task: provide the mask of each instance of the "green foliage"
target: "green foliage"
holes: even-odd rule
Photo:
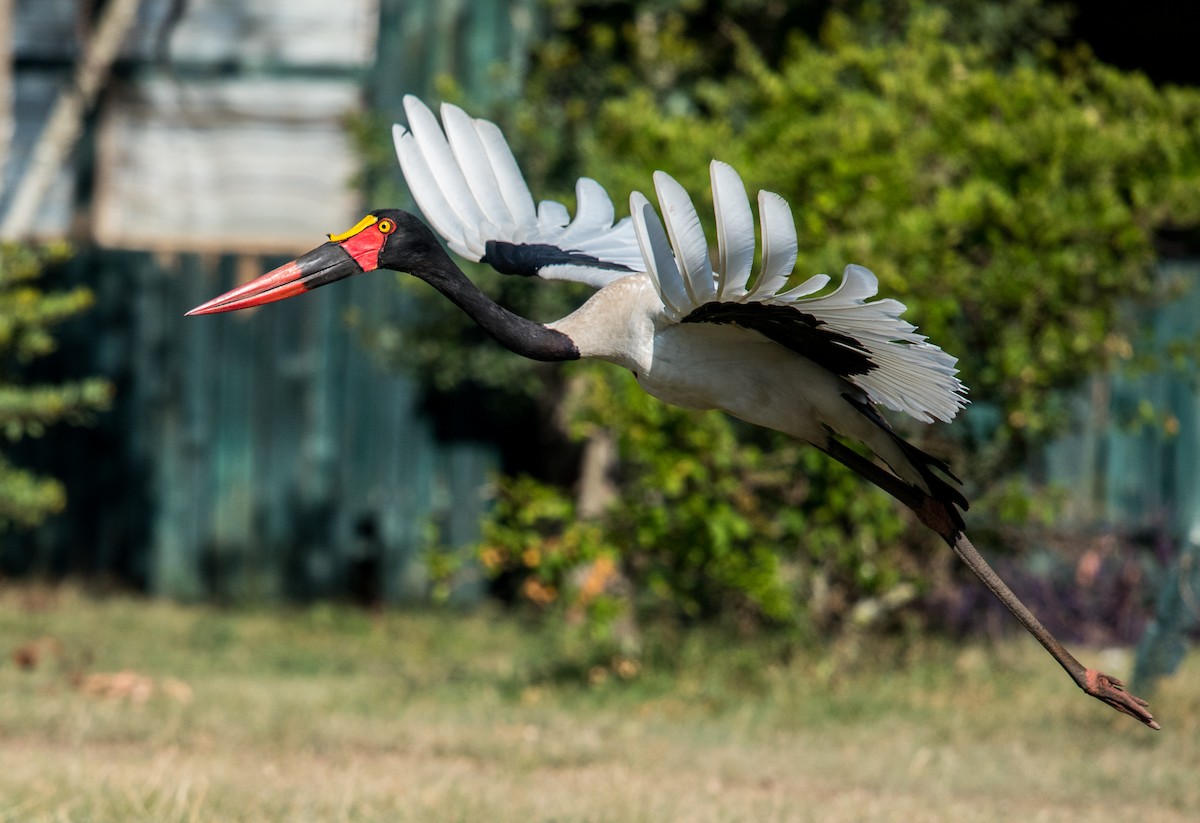
[[[742,72],[698,87],[693,107],[679,113],[642,88],[605,105],[587,149],[589,167],[606,170],[615,187],[644,186],[645,168],[667,157],[692,192],[705,191],[707,157],[721,157],[741,169],[749,188],[775,189],[796,205],[801,245],[797,277],[863,262],[879,275],[882,291],[902,298],[925,334],[962,358],[961,367],[975,400],[997,403],[1019,442],[1061,424],[1047,413],[1050,393],[1074,385],[1089,372],[1080,363],[1104,367],[1130,330],[1121,326],[1120,303],[1151,293],[1155,229],[1197,224],[1200,207],[1200,94],[1182,90],[1156,91],[1143,77],[1119,73],[1077,53],[1058,55],[1054,63],[997,70],[987,50],[956,45],[945,37],[946,16],[928,12],[915,17],[902,40],[867,46],[851,22],[836,17],[826,28],[822,45],[797,41],[777,70],[764,64],[746,39],[739,40]]]
[[[107,381],[93,378],[52,385],[29,385],[23,377],[27,366],[33,360],[53,352],[56,346],[52,331],[57,324],[90,308],[93,299],[89,290],[78,288],[62,291],[43,291],[38,282],[46,266],[64,259],[68,250],[59,246],[37,249],[0,243],[0,435],[10,444],[28,437],[41,437],[49,426],[59,422],[78,424],[87,422],[94,411],[107,408],[113,391]],[[60,481],[16,467],[0,452],[0,524],[38,525],[48,515],[62,511],[67,501]]]
[[[1156,232],[1196,228],[1200,218],[1200,95],[1195,90],[1154,88],[1145,78],[1100,65],[1085,50],[1060,47],[1066,16],[1060,3],[839,3],[857,16],[825,15],[828,4],[783,4],[754,0],[678,4],[557,0],[522,102],[498,114],[535,191],[570,202],[569,183],[585,172],[616,193],[650,189],[650,170],[666,168],[693,194],[704,218],[710,157],[738,167],[750,189],[776,190],[793,204],[801,242],[797,278],[859,262],[879,274],[882,293],[902,299],[925,334],[957,356],[974,405],[954,429],[898,425],[935,454],[950,454],[993,488],[977,499],[971,515],[1005,525],[1046,515],[1020,484],[1004,480],[1031,444],[1057,430],[1068,418],[1057,394],[1129,354],[1134,333],[1129,300],[1152,299]],[[923,578],[925,535],[907,531],[895,504],[810,449],[716,416],[670,409],[644,395],[627,374],[579,370],[583,385],[558,415],[576,441],[604,432],[618,440],[617,499],[601,518],[581,525],[567,492],[526,480],[504,481],[482,557],[493,572],[538,582],[523,593],[543,607],[574,608],[572,581],[602,557],[612,558],[631,587],[622,608],[636,615],[669,613],[696,620],[736,614],[752,623],[817,625],[902,604]],[[445,359],[433,374],[493,382],[490,362],[462,353],[460,317],[432,303],[422,309],[422,344]],[[536,299],[527,284],[490,276],[483,288],[538,318],[563,296],[561,285],[536,284]],[[500,380],[510,386],[545,386],[537,366],[521,366],[530,381]],[[787,36],[798,24],[816,36]],[[524,562],[532,546],[538,563]]]
[[[1197,224],[1200,204],[1187,193],[1200,190],[1200,95],[1182,90],[1155,91],[1142,77],[1118,73],[1077,52],[1056,53],[1042,41],[1041,61],[1014,47],[1020,37],[995,36],[990,47],[961,45],[947,14],[917,8],[905,21],[901,37],[889,36],[885,25],[829,18],[820,43],[797,39],[772,67],[746,35],[729,28],[739,69],[727,75],[656,85],[651,60],[625,81],[615,66],[607,82],[628,89],[600,105],[575,98],[567,102],[595,117],[577,119],[579,165],[617,191],[646,188],[648,168],[667,167],[694,193],[706,192],[708,158],[726,159],[742,172],[749,187],[777,190],[795,204],[801,241],[798,277],[864,262],[880,275],[882,292],[902,298],[925,333],[959,356],[974,399],[1001,412],[981,442],[961,442],[997,474],[1015,462],[1025,444],[1062,423],[1052,396],[1129,349],[1121,301],[1150,295],[1155,229]],[[815,453],[776,435],[748,431],[716,414],[698,415],[664,406],[641,392],[627,375],[588,373],[589,390],[566,409],[576,438],[603,427],[620,439],[620,483],[617,502],[597,522],[603,539],[594,548],[618,557],[639,594],[640,613],[673,611],[692,618],[735,613],[770,622],[826,623],[858,606],[878,605],[921,580],[920,539],[907,540],[895,504]],[[651,39],[629,47],[674,66],[667,74],[683,78],[692,67],[684,12],[665,12]],[[983,508],[1000,524],[1045,515],[1016,483],[998,483]],[[511,546],[546,545],[576,525],[564,497],[560,532],[540,527],[507,535]],[[519,484],[493,516],[502,524],[532,498]],[[616,49],[611,30],[592,38]],[[647,37],[645,25],[628,31],[633,40]],[[552,152],[536,155],[550,174]]]
[[[541,608],[558,608],[569,617],[586,618],[598,639],[612,641],[614,622],[628,617],[697,620],[731,619],[742,628],[763,624],[794,627],[828,626],[842,618],[849,604],[865,600],[879,601],[902,582],[909,590],[918,582],[920,567],[905,556],[904,523],[891,500],[813,450],[781,435],[747,428],[717,412],[698,414],[663,404],[643,392],[629,373],[586,365],[577,367],[566,411],[574,438],[613,436],[620,456],[616,499],[596,519],[579,519],[574,501],[562,490],[526,477],[504,480],[486,528],[479,558],[490,573],[520,579],[519,594]]]

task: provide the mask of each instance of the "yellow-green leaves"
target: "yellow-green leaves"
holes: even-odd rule
[[[49,426],[59,422],[78,424],[88,422],[94,412],[109,407],[113,388],[107,381],[95,378],[56,384],[29,385],[23,369],[30,360],[52,353],[56,346],[52,331],[58,323],[92,306],[92,292],[82,288],[48,292],[41,289],[39,279],[45,266],[64,259],[68,252],[64,246],[35,248],[0,243],[0,447],[24,438],[41,436]],[[64,508],[67,500],[62,485],[55,479],[34,474],[13,465],[0,452],[0,527],[9,522],[31,527]]]
[[[797,216],[801,247],[796,277],[839,271],[849,261],[867,265],[880,276],[882,290],[909,303],[911,318],[936,342],[962,358],[962,371],[975,399],[999,403],[1037,434],[1056,422],[1040,412],[1049,394],[1110,363],[1106,337],[1121,324],[1118,305],[1150,294],[1156,229],[1197,226],[1200,217],[1200,91],[1155,88],[1139,75],[1120,72],[1083,55],[1042,49],[1043,59],[1011,62],[989,49],[956,43],[944,12],[913,13],[902,36],[881,38],[867,25],[838,18],[825,27],[822,43],[798,42],[775,67],[756,55],[754,42],[735,36],[741,70],[698,86],[692,107],[669,106],[643,87],[604,104],[585,153],[588,172],[621,188],[641,186],[647,168],[668,168],[696,193],[706,190],[701,174],[710,155],[736,164],[750,188],[767,188],[788,197]]]

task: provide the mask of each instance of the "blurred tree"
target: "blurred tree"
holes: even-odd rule
[[[66,258],[67,248],[60,246],[38,249],[0,242],[0,435],[10,444],[25,438],[42,436],[50,425],[61,421],[76,424],[87,421],[91,413],[108,407],[113,389],[107,381],[95,378],[48,385],[28,382],[27,373],[30,362],[56,349],[52,329],[64,320],[86,310],[94,302],[90,291],[82,287],[63,291],[45,291],[37,284],[46,266]],[[54,478],[41,476],[13,465],[0,450],[0,525],[34,526],[65,507],[66,499],[62,484]]]
[[[1067,17],[1061,6],[1036,3],[855,3],[856,18],[807,5],[768,2],[620,3],[563,0],[552,4],[555,31],[543,39],[524,100],[507,113],[506,127],[536,191],[553,193],[584,172],[617,193],[648,188],[651,168],[668,168],[700,201],[707,193],[708,159],[722,158],[741,170],[749,189],[768,188],[792,201],[800,232],[799,277],[864,262],[880,276],[882,292],[906,301],[911,319],[944,348],[959,355],[975,404],[961,425],[925,430],[898,420],[908,433],[988,481],[972,522],[1029,516],[1039,504],[1002,479],[1032,445],[1067,421],[1056,394],[1128,354],[1131,330],[1119,308],[1126,300],[1152,297],[1156,234],[1200,224],[1200,92],[1155,88],[1143,77],[1100,65],[1085,49],[1061,47]],[[906,531],[897,508],[820,455],[720,417],[667,409],[636,390],[629,375],[579,367],[560,419],[577,440],[604,430],[618,445],[616,502],[594,524],[578,525],[570,499],[540,484],[504,482],[484,560],[497,574],[538,580],[525,594],[540,606],[581,596],[577,570],[611,556],[634,584],[638,608],[702,617],[734,611],[766,621],[879,615],[905,601],[930,567],[924,534]],[[484,374],[464,374],[459,324],[432,299],[420,311],[430,374],[486,381]],[[555,285],[504,282],[492,276],[485,288],[524,289],[549,308]],[[818,39],[786,33],[803,14],[817,14]],[[522,519],[527,506],[556,513],[533,522]]]

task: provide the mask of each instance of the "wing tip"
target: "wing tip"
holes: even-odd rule
[[[787,210],[790,215],[791,209],[789,202],[780,194],[765,189],[759,190],[757,198],[760,208],[767,207],[779,207]]]
[[[422,110],[429,112],[429,108],[419,97],[414,94],[409,93],[404,95],[402,99],[402,105],[410,119],[414,110]]]
[[[731,184],[735,181],[742,185],[744,192],[744,184],[740,175],[736,169],[731,164],[714,158],[710,163],[710,180],[714,190],[719,186],[727,183]]]
[[[463,109],[457,105],[444,100],[440,105],[439,110],[443,123],[448,119],[460,119],[468,123],[472,123],[474,119]]]

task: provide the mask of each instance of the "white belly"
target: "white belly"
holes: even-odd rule
[[[829,418],[845,416],[837,412],[846,407],[842,394],[858,395],[858,391],[844,380],[758,334],[732,326],[682,324],[662,329],[656,336],[649,368],[637,374],[640,383],[648,393],[666,402],[683,407],[722,410],[748,422],[784,432],[811,442],[821,442],[825,438],[822,423],[833,423]]]

